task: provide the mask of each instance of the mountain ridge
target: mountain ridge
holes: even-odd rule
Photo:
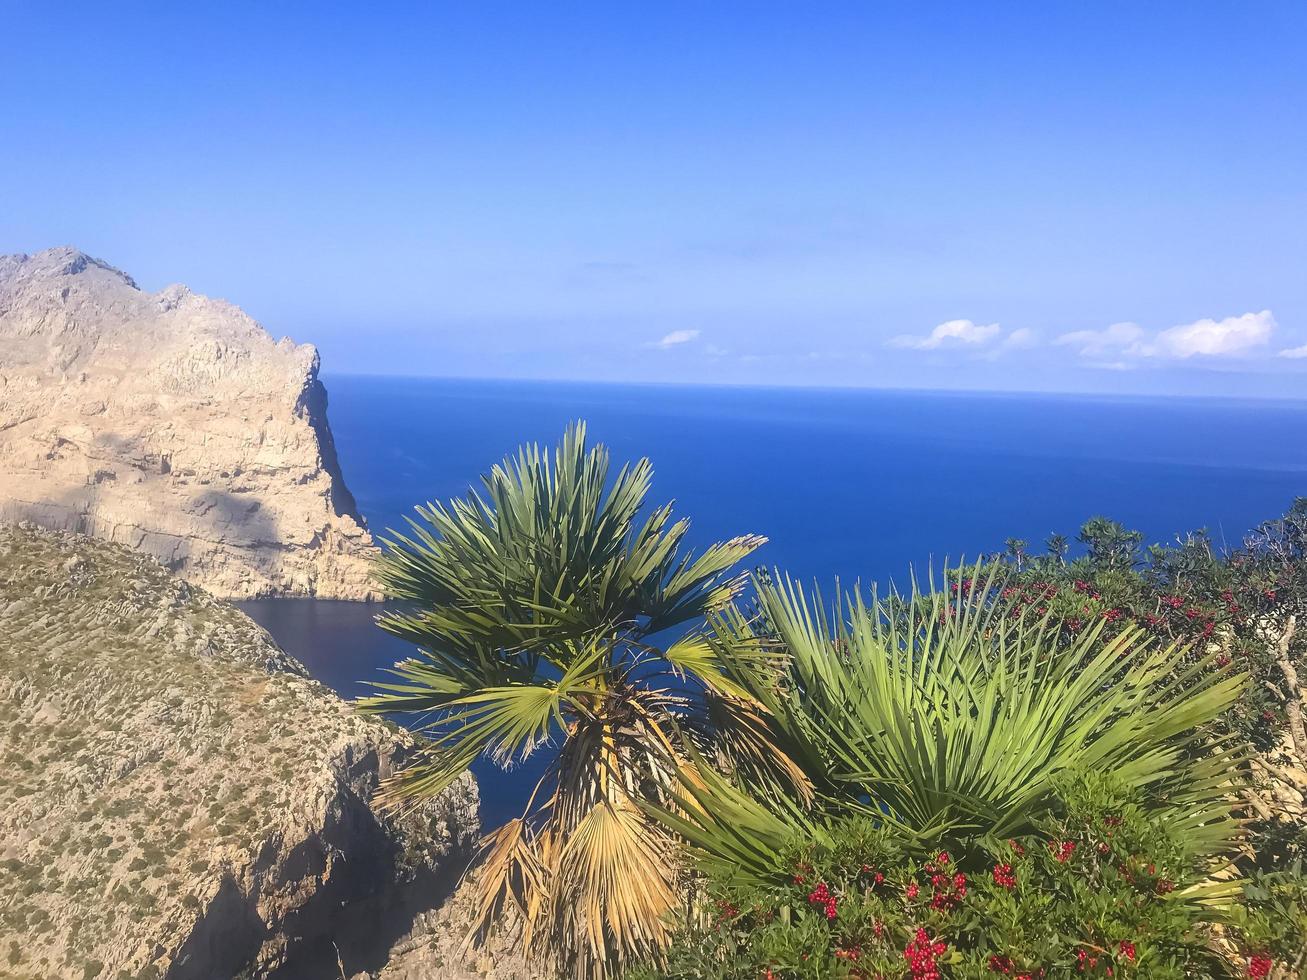
[[[46,527],[78,531],[142,549],[185,578],[225,597],[300,595],[352,599],[378,598],[368,574],[373,541],[344,478],[327,419],[327,392],[319,378],[320,358],[314,345],[276,339],[235,304],[199,295],[180,283],[147,293],[127,273],[70,245],[35,253],[0,256],[0,520],[29,520]]]

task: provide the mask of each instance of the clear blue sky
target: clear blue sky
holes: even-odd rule
[[[318,343],[330,371],[514,377],[1306,395],[1307,315],[1307,3],[1133,3],[572,4],[6,3],[0,66],[0,253],[72,243],[125,269],[151,290],[176,281],[241,304],[273,332]]]

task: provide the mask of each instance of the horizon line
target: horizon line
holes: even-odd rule
[[[1193,400],[1290,404],[1297,405],[1307,403],[1307,392],[1299,397],[1284,395],[1142,392],[1112,392],[1081,390],[1055,390],[1028,388],[963,388],[918,386],[837,384],[821,385],[777,382],[687,381],[602,379],[571,377],[518,377],[495,375],[454,375],[364,371],[340,371],[323,368],[318,372],[321,378],[347,377],[446,382],[484,382],[505,384],[592,385],[607,387],[681,388],[773,391],[908,394],[952,396],[1029,396],[1124,400]]]

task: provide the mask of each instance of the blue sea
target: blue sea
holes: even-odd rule
[[[823,582],[904,580],[909,570],[998,550],[1009,536],[1037,543],[1055,531],[1073,538],[1081,522],[1101,513],[1143,531],[1150,542],[1165,542],[1190,529],[1207,528],[1217,543],[1237,545],[1248,528],[1285,511],[1295,496],[1307,495],[1307,402],[1240,400],[540,383],[337,376],[328,379],[329,415],[347,484],[376,535],[400,526],[415,504],[463,495],[480,474],[525,440],[554,443],[570,420],[587,419],[592,440],[607,443],[616,462],[648,455],[655,467],[654,503],[675,499],[678,514],[692,519],[691,542],[700,545],[750,531],[770,538],[755,561]],[[372,623],[375,606],[310,600],[265,600],[242,605],[319,679],[349,698],[364,692],[362,682],[409,652],[406,644],[382,634]],[[518,813],[539,771],[539,762],[505,773],[479,763],[484,823],[490,826]]]

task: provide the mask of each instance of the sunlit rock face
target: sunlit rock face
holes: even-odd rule
[[[49,528],[74,530],[143,550],[189,581],[224,597],[295,595],[356,599],[377,597],[367,573],[373,542],[343,480],[326,416],[327,399],[314,346],[275,340],[240,308],[175,286],[147,294],[125,274],[70,247],[30,255],[0,256],[0,521],[28,520]]]

